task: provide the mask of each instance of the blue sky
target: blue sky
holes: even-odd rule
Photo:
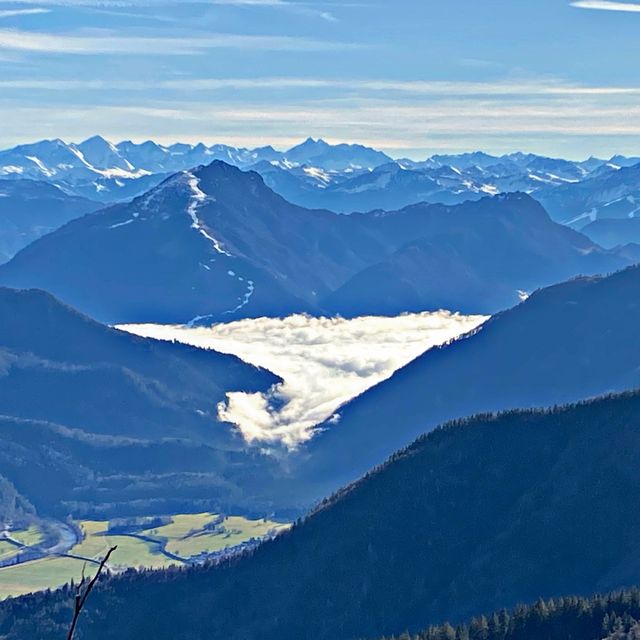
[[[639,4],[599,0],[411,0],[298,1],[294,0],[0,0],[0,147],[51,136],[76,141],[97,133],[112,139],[221,142],[247,146],[270,144],[283,149],[308,136],[370,144],[394,154],[419,158],[433,153],[477,149],[501,153],[518,149],[567,157],[640,153]]]

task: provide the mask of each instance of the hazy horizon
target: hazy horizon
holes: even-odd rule
[[[639,94],[635,58],[640,4],[602,0],[541,0],[533,4],[491,0],[482,3],[363,0],[358,2],[261,0],[0,0],[0,116],[5,126],[0,141],[2,147],[44,138],[84,139],[98,131],[108,139],[214,141],[237,146],[290,146],[310,135],[331,140],[355,140],[397,156],[417,158],[440,152],[454,153],[474,149],[500,154],[515,150],[568,158],[636,154],[640,146]]]
[[[499,157],[516,153],[531,154],[579,162],[594,158],[602,160],[608,160],[615,156],[635,157],[640,154],[640,146],[636,152],[626,154],[615,150],[611,153],[600,155],[592,153],[586,155],[568,156],[557,153],[540,153],[527,148],[512,148],[505,150],[494,150],[487,148],[434,149],[425,151],[421,153],[416,150],[412,153],[405,154],[397,153],[390,149],[373,146],[356,139],[336,139],[319,136],[315,137],[309,136],[295,139],[289,144],[278,144],[274,142],[263,141],[259,144],[234,144],[225,139],[207,138],[180,139],[163,137],[151,138],[140,136],[118,139],[113,139],[99,133],[95,133],[86,137],[73,139],[56,136],[49,138],[32,139],[27,138],[17,143],[8,146],[0,145],[0,152],[15,147],[35,144],[45,141],[60,140],[64,143],[78,145],[92,138],[101,137],[116,146],[129,141],[139,145],[150,141],[164,147],[169,147],[176,144],[189,144],[193,146],[201,143],[209,147],[216,145],[250,149],[272,146],[277,152],[285,152],[311,138],[317,141],[321,140],[331,145],[338,145],[342,144],[367,146],[385,153],[396,160],[405,158],[416,161],[424,160],[436,155],[456,155],[468,153],[483,153]]]

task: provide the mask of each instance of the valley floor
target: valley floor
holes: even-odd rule
[[[159,518],[132,518],[124,522],[116,520],[106,521],[84,520],[68,524],[52,521],[33,524],[27,528],[3,531],[0,540],[0,599],[58,587],[93,573],[92,563],[97,565],[110,547],[118,545],[109,566],[112,572],[120,572],[130,568],[160,569],[173,565],[188,565],[234,553],[288,528],[289,524],[266,519],[254,520],[239,516],[227,516],[208,513],[180,514]]]

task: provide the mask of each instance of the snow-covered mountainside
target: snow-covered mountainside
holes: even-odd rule
[[[554,218],[575,228],[582,229],[596,220],[611,219],[629,219],[640,218],[640,164],[622,166],[609,164],[606,168],[602,168],[586,179],[577,183],[567,184],[555,189],[544,189],[537,196]],[[630,236],[625,242],[632,241]]]
[[[127,140],[114,145],[98,135],[79,143],[68,143],[59,139],[42,141],[24,145],[0,152],[0,177],[17,179],[26,178],[54,183],[69,193],[108,202],[123,200],[139,195],[159,183],[170,174],[220,160],[239,167],[244,168],[263,162],[272,163],[287,170],[310,167],[304,174],[312,183],[317,176],[327,171],[330,176],[371,170],[377,166],[391,161],[390,157],[381,152],[359,145],[331,145],[322,140],[310,139],[286,152],[277,151],[270,146],[254,149],[238,148],[221,144],[209,146],[201,143],[195,145],[180,143],[166,146],[150,141],[138,144]]]
[[[162,169],[154,164],[151,169],[133,165],[114,145],[100,137],[95,137],[78,144],[66,143],[58,139],[41,141],[33,144],[21,145],[12,149],[0,152],[0,179],[27,179],[45,181],[55,185],[68,194],[99,200],[104,202],[129,198],[160,182],[162,178]]]
[[[435,155],[424,161],[392,158],[383,152],[357,144],[330,144],[323,140],[310,138],[289,150],[279,151],[270,146],[251,149],[225,145],[183,144],[162,145],[152,141],[137,143],[126,141],[115,144],[98,135],[79,143],[68,143],[58,139],[41,141],[0,152],[0,178],[9,179],[29,178],[53,183],[67,193],[107,203],[122,201],[141,195],[173,173],[187,170],[219,160],[243,169],[251,168],[261,174],[269,186],[292,203],[311,208],[325,208],[344,213],[382,209],[395,209],[419,202],[452,204],[493,194],[519,191],[540,195],[551,204],[551,214],[560,221],[589,215],[593,207],[583,211],[577,203],[568,216],[562,210],[566,197],[572,205],[572,194],[584,188],[590,193],[601,181],[614,180],[619,172],[624,182],[636,168],[639,159],[616,156],[608,161],[594,158],[579,162],[518,153],[498,157],[479,152],[451,155]],[[598,214],[606,218],[608,210]],[[634,194],[624,192],[621,197]]]

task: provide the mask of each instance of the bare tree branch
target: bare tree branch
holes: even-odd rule
[[[117,545],[109,549],[109,550],[100,563],[99,567],[95,575],[91,580],[83,592],[82,589],[84,582],[84,575],[82,581],[78,587],[75,598],[74,609],[74,614],[67,638],[67,640],[73,640],[73,639],[80,614],[90,593],[95,585],[107,563],[111,555],[117,548]]]

